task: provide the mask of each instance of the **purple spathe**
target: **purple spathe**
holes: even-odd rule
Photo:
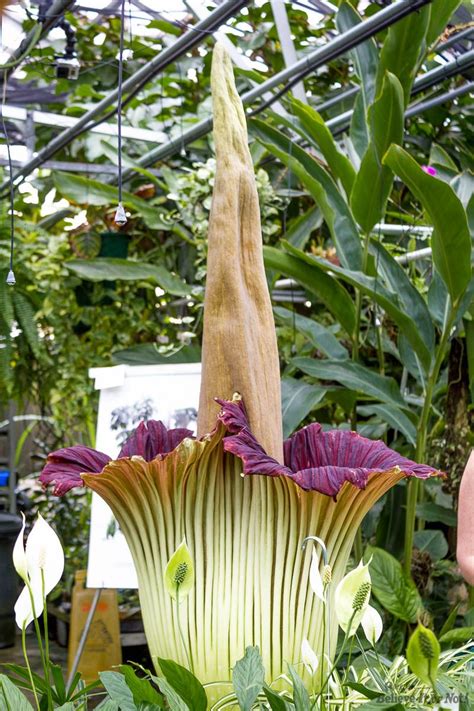
[[[82,445],[61,449],[49,454],[46,465],[42,471],[39,479],[43,486],[54,485],[53,493],[58,496],[62,496],[72,488],[85,486],[80,474],[87,473],[100,474],[105,466],[112,460],[111,456]],[[161,421],[152,420],[140,423],[124,444],[117,459],[139,456],[149,462],[159,455],[171,452],[184,438],[193,436],[192,431],[182,428],[168,430]]]
[[[318,491],[334,498],[346,481],[361,489],[365,488],[369,475],[397,470],[407,476],[427,478],[438,473],[435,469],[425,465],[419,465],[386,446],[383,442],[367,439],[349,430],[332,430],[324,432],[319,424],[312,424],[303,428],[290,437],[284,444],[284,465],[267,455],[250,430],[243,400],[228,401],[217,400],[222,409],[218,417],[231,434],[224,439],[224,449],[242,459],[244,466],[243,470],[245,475],[287,476],[304,490]]]

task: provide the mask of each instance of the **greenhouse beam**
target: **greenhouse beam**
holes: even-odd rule
[[[58,22],[60,18],[67,11],[75,4],[76,0],[55,0],[46,13],[44,20],[41,24],[41,29],[38,35],[38,24],[29,31],[20,44],[10,55],[7,61],[0,68],[0,87],[4,82],[18,66],[24,55],[27,56],[30,51],[37,45],[40,40],[46,36],[49,32]]]
[[[418,93],[432,86],[440,81],[455,75],[472,67],[474,63],[474,50],[469,50],[461,55],[445,63],[426,72],[415,80],[412,91],[412,94]],[[354,86],[334,96],[315,107],[319,112],[325,111],[356,95],[360,90],[360,86]],[[440,54],[455,43],[449,40],[446,43],[440,44],[436,50],[437,54]],[[456,36],[460,39],[469,34],[474,34],[474,30],[470,28]]]
[[[193,30],[182,35],[171,45],[162,51],[153,59],[128,78],[123,84],[123,93],[125,94],[134,89],[140,83],[148,81],[165,68],[176,61],[189,50],[202,43],[204,35],[218,28],[243,7],[249,4],[250,0],[228,0],[216,8],[210,15],[194,26]],[[99,116],[102,112],[116,101],[118,96],[118,91],[116,88],[106,96],[78,120],[75,126],[67,129],[57,136],[32,159],[13,175],[14,183],[20,182],[43,163],[81,134],[91,128],[90,123]],[[9,187],[10,180],[6,180],[0,187],[1,194]]]
[[[242,97],[242,101],[247,104],[279,85],[295,78],[301,78],[302,72],[308,73],[345,53],[374,35],[430,2],[430,0],[396,0],[398,1],[380,11],[363,22],[345,32],[299,61],[294,65],[283,70],[256,87],[245,93]],[[212,129],[212,118],[209,117],[185,132],[178,138],[169,142],[164,146],[160,146],[146,154],[135,164],[139,167],[146,167],[159,160],[164,160],[172,156],[186,145],[206,135]],[[123,179],[129,179],[134,173],[133,169],[126,169],[123,174]]]
[[[453,60],[440,67],[432,69],[416,79],[413,84],[412,95],[418,94],[447,79],[451,78],[457,74],[474,66],[474,50],[470,50],[461,58]],[[335,133],[339,133],[347,128],[350,122],[353,112],[351,109],[328,120],[325,124]]]
[[[428,100],[416,104],[409,107],[405,114],[406,118],[419,114],[446,102],[451,101],[474,90],[474,81],[471,81],[457,88],[440,95]]]

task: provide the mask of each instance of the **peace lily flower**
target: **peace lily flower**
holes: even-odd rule
[[[361,561],[356,569],[352,570],[341,580],[336,589],[335,594],[335,609],[338,623],[348,637],[353,636],[360,624],[369,605],[371,590],[371,581],[368,563],[364,565]]]
[[[370,644],[374,647],[381,635],[383,630],[383,624],[382,617],[376,609],[370,605],[368,605],[362,617],[361,624],[365,635]]]
[[[142,424],[115,460],[86,447],[65,449],[52,453],[40,478],[45,485],[52,484],[59,495],[73,487],[87,485],[110,505],[128,542],[136,567],[144,626],[150,653],[159,672],[158,658],[170,658],[186,666],[189,651],[190,665],[201,682],[230,681],[232,668],[250,644],[259,646],[270,680],[282,676],[287,664],[300,661],[304,640],[321,660],[331,639],[330,656],[334,654],[337,637],[337,621],[331,620],[332,629],[322,633],[323,602],[307,583],[312,559],[309,549],[301,551],[303,538],[318,536],[326,542],[333,584],[326,591],[334,610],[334,589],[342,580],[358,526],[372,505],[404,476],[429,477],[437,472],[403,457],[384,445],[345,431],[324,432],[318,423],[304,428],[282,443],[279,360],[271,305],[263,263],[258,200],[243,108],[235,87],[230,60],[220,45],[215,46],[212,70],[216,172],[209,231],[208,268],[204,313],[202,377],[197,440],[184,430],[167,431],[161,423]],[[169,593],[192,568],[193,586],[176,602]],[[189,552],[186,571],[178,565],[166,568],[183,540]],[[210,703],[227,690],[214,685],[207,688]]]
[[[306,638],[303,641],[301,649],[302,656],[302,660],[309,674],[312,676],[316,673],[319,663],[318,657],[314,651]]]
[[[23,514],[23,524],[14,546],[13,555],[14,568],[26,584],[15,605],[15,612],[16,622],[20,629],[29,625],[35,617],[42,615],[45,597],[51,592],[58,583],[64,570],[64,555],[61,543],[56,533],[39,513],[37,519],[28,537],[25,548],[24,541],[25,519]]]

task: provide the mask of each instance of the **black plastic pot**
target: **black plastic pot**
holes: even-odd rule
[[[16,627],[14,613],[14,607],[19,591],[19,579],[12,562],[12,555],[14,544],[22,525],[22,521],[18,516],[0,511],[0,631],[0,648],[9,647],[15,645]]]

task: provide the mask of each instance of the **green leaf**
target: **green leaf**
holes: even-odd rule
[[[291,678],[293,689],[293,703],[295,707],[295,711],[308,711],[311,707],[309,695],[301,678],[292,665],[288,665],[289,674]]]
[[[0,711],[34,711],[32,706],[24,695],[6,675],[0,673]]]
[[[274,307],[274,312],[277,322],[292,328],[294,326],[297,331],[302,334],[317,348],[330,358],[338,360],[344,360],[348,359],[349,355],[346,349],[338,340],[329,329],[310,318],[303,316],[283,307]]]
[[[456,173],[458,172],[457,166],[445,149],[441,146],[435,143],[432,143],[430,151],[430,164],[439,166],[444,167]]]
[[[398,300],[405,311],[415,323],[429,351],[433,352],[435,340],[435,331],[427,305],[417,288],[413,285],[402,267],[383,246],[378,240],[372,239],[370,246],[370,251],[374,255],[377,273],[381,273],[388,287],[398,296]]]
[[[441,639],[444,634],[452,630],[456,622],[457,617],[461,603],[462,602],[457,602],[453,607],[450,612],[441,629],[439,633]]]
[[[148,23],[147,27],[153,29],[157,29],[164,33],[169,34],[176,36],[180,36],[183,31],[181,27],[177,26],[170,22],[163,19],[155,19]]]
[[[283,434],[285,438],[289,436],[324,397],[326,390],[322,388],[309,384],[301,380],[297,380],[292,378],[283,378],[281,382],[282,396]]]
[[[372,590],[379,603],[389,612],[396,617],[410,623],[416,622],[419,613],[423,608],[421,597],[413,581],[406,576],[399,561],[389,553],[379,548],[370,547],[367,551],[367,560],[372,556],[369,569],[372,581]]]
[[[188,547],[184,538],[181,543],[168,561],[164,574],[165,578],[165,586],[169,595],[175,600],[182,602],[187,596],[191,590],[194,584],[194,565]]]
[[[318,360],[302,357],[292,359],[291,364],[309,375],[325,381],[335,380],[351,390],[367,395],[383,402],[387,402],[404,407],[405,405],[397,383],[393,378],[382,375],[358,363],[347,361],[342,362],[338,361]]]
[[[145,703],[149,705],[152,704],[159,708],[163,708],[164,706],[162,697],[156,689],[152,685],[149,680],[138,676],[134,668],[129,665],[121,665],[120,670],[124,676],[127,685],[132,693],[135,704],[139,707],[140,704]]]
[[[384,158],[384,162],[407,184],[413,194],[420,200],[434,227],[432,242],[433,260],[436,268],[443,279],[454,303],[458,302],[465,291],[471,279],[471,242],[465,210],[451,187],[444,182],[425,173],[412,157],[400,147],[392,145]]]
[[[244,657],[236,662],[235,666],[232,672],[232,680],[239,706],[242,711],[251,711],[252,707],[263,687],[265,672],[258,647],[249,646],[246,649]]]
[[[33,353],[38,360],[44,359],[45,355],[42,350],[38,333],[38,327],[35,318],[35,311],[30,301],[20,292],[15,289],[12,296],[15,311],[15,315],[22,330],[26,340]]]
[[[283,697],[273,690],[267,685],[265,683],[263,690],[272,711],[286,711],[290,708],[288,704]]]
[[[204,688],[195,676],[185,668],[172,661],[159,658],[158,661],[161,671],[170,685],[191,711],[206,711],[208,704],[206,693]]]
[[[55,186],[59,194],[81,205],[112,206],[117,205],[117,187],[71,173],[55,172],[53,177]],[[122,201],[125,206],[136,211],[141,218],[146,222],[147,226],[153,229],[168,229],[168,225],[160,216],[159,209],[133,194],[123,190]]]
[[[96,711],[120,711],[120,708],[119,703],[111,699],[105,699],[96,707]]]
[[[67,699],[66,684],[63,675],[61,666],[51,663],[50,668],[54,683],[54,687],[58,698],[59,703],[63,702],[64,703]]]
[[[195,345],[185,346],[169,354],[164,354],[160,353],[156,344],[152,343],[143,343],[129,348],[113,352],[112,359],[115,363],[133,365],[147,365],[172,363],[199,363],[201,359],[201,350],[199,346]]]
[[[364,695],[367,699],[375,699],[379,697],[383,696],[383,692],[380,690],[374,690],[360,683],[349,681],[347,681],[346,684],[349,688],[353,689]]]
[[[162,266],[125,259],[104,257],[93,260],[69,260],[63,265],[82,279],[93,281],[104,281],[125,280],[129,281],[148,280],[156,283],[167,292],[174,295],[187,296],[190,291],[190,287]]]
[[[377,94],[383,83],[386,72],[394,74],[400,82],[404,92],[404,107],[408,104],[411,92],[411,88],[416,74],[430,19],[430,6],[426,6],[412,13],[390,26],[381,51],[376,83],[377,81]]]
[[[318,264],[309,266],[300,259],[285,253],[279,249],[264,245],[263,250],[266,267],[293,278],[309,291],[319,297],[349,335],[353,335],[356,321],[354,304],[348,292],[333,277],[328,275]],[[297,251],[298,257],[301,252]]]
[[[361,156],[368,145],[368,134],[366,120],[368,107],[373,103],[376,93],[376,79],[379,60],[377,45],[374,38],[370,38],[355,47],[350,53],[354,63],[356,73],[361,83],[361,92],[356,100],[357,111],[353,114],[352,121],[360,140],[353,141]],[[336,24],[340,33],[345,32],[361,23],[362,19],[356,10],[347,2],[342,2],[336,17]],[[351,126],[351,137],[354,137]]]
[[[297,250],[287,243],[283,243],[284,248],[291,254],[310,265],[316,265],[323,270],[334,273],[344,281],[359,289],[379,304],[397,324],[404,333],[420,359],[424,367],[428,369],[431,359],[431,354],[419,332],[418,327],[405,311],[399,307],[397,296],[385,289],[380,281],[361,272],[356,272],[345,269],[327,261]],[[316,279],[316,273],[313,278]]]
[[[434,633],[429,629],[419,623],[409,640],[406,652],[407,661],[412,672],[424,683],[430,685],[434,688],[437,675],[440,652],[440,645]]]
[[[474,639],[474,627],[462,627],[454,629],[447,632],[440,637],[441,644],[445,647],[452,647],[454,648],[458,646],[466,643]]]
[[[355,98],[353,110],[350,123],[350,140],[352,145],[356,152],[358,157],[362,157],[366,151],[369,143],[368,131],[368,127],[365,108],[363,95],[360,92]]]
[[[367,235],[385,213],[386,204],[393,184],[393,173],[387,166],[382,164],[382,159],[389,146],[393,143],[399,144],[402,142],[404,117],[403,92],[399,81],[393,74],[387,73],[384,80],[381,93],[369,108],[368,117],[370,140],[356,177],[350,197],[351,207],[355,218]]]
[[[152,676],[153,680],[158,686],[160,690],[165,697],[170,710],[171,711],[191,711],[189,707],[166,679],[162,677],[158,677]]]
[[[422,502],[417,505],[416,513],[418,517],[427,522],[439,522],[451,527],[456,527],[457,523],[457,518],[454,511],[438,504],[431,502]]]
[[[279,158],[301,181],[309,191],[321,210],[328,226],[340,260],[343,265],[353,269],[361,269],[362,261],[362,249],[358,229],[350,210],[333,179],[314,158],[279,130],[260,120],[253,119],[250,124],[251,129],[258,139],[268,150]]]
[[[431,11],[430,20],[426,37],[426,42],[428,46],[431,46],[439,37],[444,31],[448,23],[455,11],[461,3],[461,0],[433,0],[431,4]]]
[[[91,231],[70,235],[69,240],[72,249],[75,255],[80,258],[96,258],[99,254],[101,247],[101,237],[98,233]]]
[[[349,196],[356,176],[355,171],[350,161],[339,149],[331,133],[320,114],[313,108],[294,98],[291,104],[292,110],[309,134],[314,138],[330,168],[333,176],[341,181],[347,196]]]
[[[391,404],[373,404],[366,406],[358,407],[356,411],[365,416],[374,414],[379,416],[382,420],[386,422],[394,429],[402,432],[410,443],[415,446],[417,433],[416,427],[406,414],[399,408]]]
[[[301,215],[289,222],[285,235],[288,242],[296,247],[301,249],[304,248],[314,230],[320,227],[323,219],[322,213],[317,206],[314,206]]]
[[[116,702],[119,705],[120,711],[137,711],[132,692],[127,685],[125,678],[121,673],[112,671],[105,671],[103,672],[99,672],[99,677],[111,700]]]
[[[420,531],[416,531],[414,537],[414,544],[419,550],[428,552],[433,561],[437,561],[445,558],[448,553],[448,544],[442,531],[438,530],[422,530]]]

